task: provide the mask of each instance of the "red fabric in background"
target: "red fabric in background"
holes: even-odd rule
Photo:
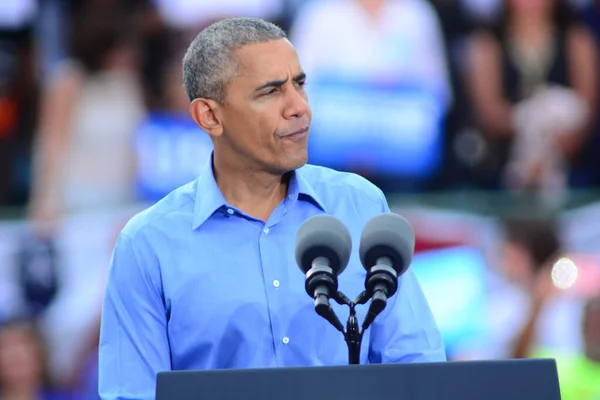
[[[4,138],[9,136],[15,131],[18,120],[18,109],[17,104],[15,100],[7,97],[4,98],[0,97],[0,138]]]
[[[465,244],[457,240],[458,241],[450,241],[430,240],[423,238],[416,237],[415,246],[415,253],[423,252],[432,250],[436,250],[464,245]]]

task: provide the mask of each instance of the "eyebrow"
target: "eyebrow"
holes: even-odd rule
[[[282,79],[280,80],[276,80],[270,81],[262,85],[254,90],[255,93],[267,88],[278,88],[284,85],[288,80],[286,79]],[[293,79],[294,82],[298,82],[302,81],[306,79],[306,75],[304,72],[297,74]]]

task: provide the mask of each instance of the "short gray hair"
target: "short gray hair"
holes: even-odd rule
[[[233,59],[233,52],[244,46],[287,38],[286,33],[279,27],[262,19],[248,18],[232,18],[219,21],[202,30],[191,43],[183,59],[183,78],[185,90],[190,101],[199,98],[208,98],[224,103],[226,87],[236,72],[236,66]]]

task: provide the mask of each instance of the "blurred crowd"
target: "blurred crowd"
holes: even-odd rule
[[[57,278],[59,233],[65,217],[96,212],[100,217],[85,225],[96,227],[107,223],[101,212],[150,203],[178,185],[194,178],[211,150],[211,141],[192,124],[187,113],[189,103],[181,84],[181,58],[192,38],[204,27],[221,18],[237,16],[261,17],[275,22],[288,32],[308,76],[309,101],[314,101],[314,161],[363,174],[389,193],[479,190],[534,194],[544,203],[561,203],[570,191],[600,187],[600,0],[1,0],[0,5],[0,207],[22,209],[27,228],[9,231],[18,244],[15,256],[18,273],[11,274],[22,300],[10,302],[0,283],[0,400],[97,398],[95,362],[102,286],[106,257],[82,249],[69,256],[72,272],[94,282],[82,289],[89,297],[79,314],[72,316],[77,329],[55,328],[63,316],[42,320],[66,285]],[[584,400],[600,394],[600,294],[593,291],[576,305],[583,316],[565,328],[556,308],[544,307],[556,300],[556,273],[562,247],[559,229],[547,221],[513,220],[502,222],[502,276],[510,285],[519,308],[501,298],[496,303],[498,338],[485,350],[452,349],[454,358],[558,357],[566,399]],[[113,218],[100,246],[95,236],[76,228],[72,235],[85,237],[104,254],[129,214],[125,212]],[[346,144],[367,131],[366,141],[380,145],[372,154],[338,156]],[[564,356],[554,351],[570,339],[575,343]],[[537,327],[555,331],[554,336],[541,336]],[[380,156],[388,161],[382,169],[374,162]]]
[[[340,166],[367,175],[389,191],[452,189],[456,188],[497,189],[559,193],[566,188],[587,188],[600,185],[600,167],[595,152],[600,150],[598,112],[600,16],[597,0],[372,0],[340,1],[256,0],[251,1],[71,0],[6,0],[0,7],[0,152],[0,205],[29,206],[30,217],[48,222],[61,211],[126,203],[140,199],[134,185],[150,154],[146,147],[132,145],[141,124],[162,128],[185,125],[188,102],[181,88],[180,59],[190,39],[203,27],[220,18],[239,15],[263,17],[276,22],[288,31],[311,81],[318,104],[320,82],[331,82],[331,76],[344,81],[411,85],[435,99],[442,126],[435,171],[417,179],[408,172],[393,174],[371,168],[369,157],[355,157]],[[360,114],[375,131],[385,116]],[[335,105],[342,109],[357,106],[350,96]],[[424,137],[401,137],[407,148]],[[331,108],[323,106],[320,114],[329,115]]]

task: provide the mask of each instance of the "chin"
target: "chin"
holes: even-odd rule
[[[308,153],[306,149],[302,152],[303,153],[296,155],[298,156],[293,157],[293,165],[292,169],[297,169],[303,167],[308,161]]]
[[[308,161],[308,155],[306,151],[301,154],[296,154],[292,156],[288,156],[283,159],[279,160],[279,169],[281,173],[286,173],[300,168],[304,166]]]

